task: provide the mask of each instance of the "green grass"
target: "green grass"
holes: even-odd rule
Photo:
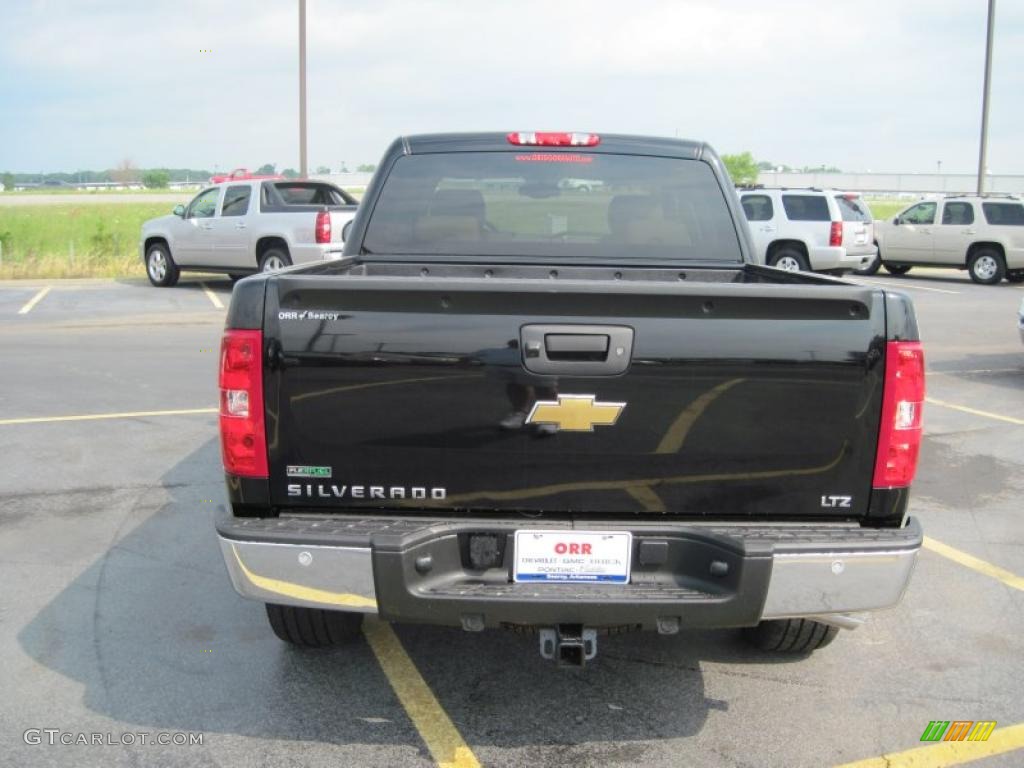
[[[0,206],[0,241],[2,248],[1,278],[115,277],[145,275],[137,252],[141,225],[145,220],[169,213],[171,205],[165,203],[91,203],[73,204]]]
[[[903,209],[909,206],[911,201],[904,200],[900,201],[888,200],[877,200],[865,199],[875,220],[890,218]]]
[[[93,195],[107,197],[114,197],[127,194],[136,195],[181,195],[184,199],[196,195],[197,189],[189,189],[185,190],[165,188],[147,188],[124,190],[105,188],[81,189],[70,187],[39,187],[19,191],[7,190],[0,192],[0,196],[15,197],[47,195]]]

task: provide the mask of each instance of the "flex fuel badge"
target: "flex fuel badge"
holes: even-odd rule
[[[287,465],[286,471],[287,477],[320,478],[328,478],[332,477],[332,468],[328,466]]]

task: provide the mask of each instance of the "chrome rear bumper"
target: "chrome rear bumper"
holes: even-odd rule
[[[846,524],[806,526],[795,524],[766,525],[678,523],[679,531],[694,532],[716,543],[719,536],[734,540],[746,563],[770,561],[770,568],[755,567],[753,574],[769,574],[766,587],[762,575],[746,583],[765,594],[760,619],[810,617],[852,629],[859,621],[847,614],[890,608],[899,602],[909,582],[922,541],[921,526],[911,518],[906,528],[894,530],[864,529]],[[235,525],[240,519],[229,518],[218,525],[221,548],[233,586],[242,596],[267,602],[337,610],[393,614],[393,606],[378,607],[379,585],[375,579],[373,534],[366,534],[364,545],[328,543],[331,536],[316,528],[326,523],[246,519],[243,525]],[[492,581],[489,593],[470,589],[460,593],[457,584],[442,591],[419,585],[409,569],[396,576],[393,561],[388,561],[391,573],[377,576],[390,583],[393,596],[395,579],[402,583],[401,613],[419,601],[429,602],[430,614],[445,614],[442,623],[458,623],[459,611],[512,612],[518,616],[529,615],[529,602],[572,605],[562,584],[545,594],[545,585],[535,585],[528,591],[503,590]],[[451,529],[472,529],[481,522],[436,520],[419,523],[422,529],[406,532],[416,552],[454,537]],[[620,524],[633,531],[635,540],[662,538],[665,525],[655,532],[634,524]],[[728,613],[721,595],[707,594],[723,605],[723,626],[736,626],[737,616]],[[673,613],[672,598],[661,598],[651,611]],[[683,626],[694,601],[677,603]],[[388,555],[402,547],[394,542],[399,535],[389,532]],[[470,574],[465,583],[476,587],[483,580]],[[615,604],[605,607],[610,621],[615,622]],[[703,617],[698,626],[715,626],[713,613],[711,621]],[[274,534],[285,528],[288,535]],[[625,585],[624,597],[632,585]]]

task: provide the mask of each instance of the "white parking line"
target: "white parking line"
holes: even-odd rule
[[[52,286],[46,286],[36,293],[18,312],[19,315],[24,315],[29,313],[50,291]]]
[[[958,295],[961,291],[955,291],[944,289],[940,289],[913,284],[908,284],[903,281],[899,282],[884,280],[869,282],[853,281],[868,286],[879,286],[879,285],[896,289],[917,290],[946,294]]]
[[[205,282],[198,283],[216,309],[225,309],[224,305],[216,294],[209,288]]]

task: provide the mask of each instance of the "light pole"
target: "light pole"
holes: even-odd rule
[[[991,78],[995,7],[995,0],[989,0],[988,5],[987,34],[983,97],[980,145],[977,192],[980,196],[985,193],[985,170],[987,162],[987,136]]]
[[[307,136],[306,97],[306,0],[299,0],[299,115],[300,175],[304,178],[308,176],[306,134]]]

